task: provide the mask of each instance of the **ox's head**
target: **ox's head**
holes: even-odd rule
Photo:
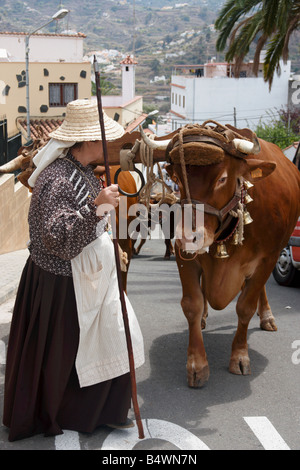
[[[159,149],[165,144],[166,152],[166,159],[169,163],[167,170],[175,182],[179,185],[183,212],[192,204],[194,208],[199,209],[200,217],[195,216],[198,212],[194,210],[192,223],[185,224],[184,219],[191,221],[183,215],[176,231],[176,243],[183,251],[203,253],[209,248],[220,235],[228,223],[229,213],[236,210],[242,202],[243,180],[251,181],[262,178],[270,174],[275,168],[275,163],[266,162],[253,156],[260,152],[260,145],[254,133],[244,129],[241,136],[238,131],[230,126],[220,126],[217,122],[214,128],[205,123],[201,126],[197,125],[188,125],[179,130],[170,141],[159,141]],[[148,140],[147,144],[154,148],[156,140]]]

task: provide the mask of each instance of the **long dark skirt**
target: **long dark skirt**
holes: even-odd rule
[[[13,441],[41,433],[50,436],[61,434],[63,429],[75,430],[81,432],[93,432],[98,425],[125,422],[131,402],[131,390],[129,373],[108,381],[80,389],[74,364],[79,340],[79,330],[73,281],[70,277],[54,275],[41,269],[29,258],[24,268],[20,282],[13,314],[7,354],[3,421],[4,425],[10,428],[9,440]]]

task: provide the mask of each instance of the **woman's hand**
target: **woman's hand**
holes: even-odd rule
[[[98,207],[105,204],[106,205],[110,205],[114,207],[115,209],[118,205],[120,200],[120,194],[118,190],[118,185],[116,184],[111,184],[111,185],[101,190],[98,195],[94,202]]]

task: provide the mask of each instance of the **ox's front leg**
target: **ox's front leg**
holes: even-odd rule
[[[248,353],[247,334],[249,322],[255,313],[257,308],[258,302],[263,294],[264,285],[268,278],[272,268],[268,269],[268,262],[259,267],[254,276],[246,281],[237,302],[236,310],[238,317],[238,325],[232,346],[232,351],[229,368],[230,373],[247,375],[251,374],[250,361]]]
[[[189,340],[187,360],[187,369],[188,385],[191,387],[202,387],[209,377],[209,368],[203,340],[201,322],[204,309],[204,298],[200,286],[200,279],[201,271],[200,267],[196,261],[183,261],[177,256],[177,262],[182,285],[183,293],[181,304],[184,314],[187,319],[189,327]]]

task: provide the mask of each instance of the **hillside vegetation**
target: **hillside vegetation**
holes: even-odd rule
[[[199,64],[212,60],[223,61],[225,55],[217,54],[215,46],[217,36],[214,31],[213,24],[225,0],[190,0],[180,2],[173,0],[89,0],[66,0],[62,2],[55,0],[46,0],[8,1],[2,0],[0,4],[0,30],[5,31],[23,31],[30,32],[42,25],[60,8],[67,8],[70,12],[65,19],[57,23],[54,22],[43,31],[59,32],[71,30],[86,34],[85,45],[85,54],[104,49],[115,49],[124,54],[134,54],[138,62],[136,73],[136,93],[144,96],[144,101],[146,105],[166,110],[169,105],[170,79],[173,66],[180,63]],[[121,59],[117,58],[114,62],[116,69],[105,75],[116,87],[113,93],[120,87],[120,80],[118,63]],[[290,50],[295,70],[300,70],[298,37],[291,44]],[[151,83],[155,76],[165,77],[165,80]]]

